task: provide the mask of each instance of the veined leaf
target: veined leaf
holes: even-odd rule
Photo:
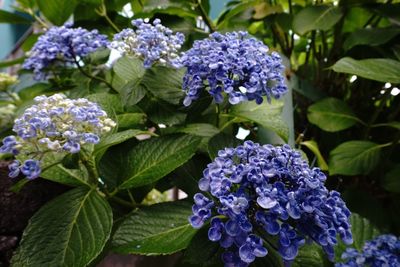
[[[348,128],[359,122],[363,123],[353,112],[349,106],[343,101],[335,98],[326,98],[312,105],[308,109],[308,120],[322,129],[329,132],[334,132],[343,130]]]
[[[61,25],[66,21],[67,21],[74,11],[76,6],[79,2],[75,0],[56,0],[58,1],[50,0],[37,0],[37,4],[40,10],[44,15],[47,19],[48,19],[53,23],[60,26]]]
[[[339,145],[335,149],[330,152],[329,171],[330,174],[333,175],[337,174],[348,175],[367,174],[375,168],[379,161],[382,145],[378,144],[368,141],[349,141]]]
[[[95,190],[91,190],[87,188],[76,188],[65,193],[54,199],[41,208],[31,219],[27,227],[24,232],[21,243],[12,259],[12,266],[87,266],[102,250],[111,233],[112,221],[112,212],[109,205]]]
[[[111,134],[104,137],[101,140],[95,147],[95,149],[94,154],[99,155],[103,154],[109,147],[122,143],[140,134],[144,134],[149,132],[135,129],[130,129],[124,131]]]
[[[312,30],[329,30],[339,21],[343,14],[341,10],[337,7],[333,6],[321,5],[315,6],[309,6],[303,9],[294,17],[293,24],[294,31],[302,35]]]
[[[357,60],[347,57],[345,57],[336,62],[331,68],[336,72],[345,73],[356,75],[367,79],[374,80],[382,82],[396,83],[400,83],[400,61],[390,59],[386,58],[377,58],[369,59]]]
[[[233,106],[230,112],[232,116],[233,115],[243,120],[252,121],[257,123],[264,127],[273,131],[279,135],[283,140],[287,141],[288,139],[289,132],[288,128],[286,124],[283,120],[281,115],[283,106],[283,102],[281,101],[274,100],[269,103],[265,102],[259,105],[254,102],[243,102],[237,105]]]
[[[182,136],[167,136],[158,138],[154,138],[142,142],[135,147],[130,151],[127,152],[128,161],[129,165],[125,167],[123,178],[125,179],[120,186],[120,188],[128,188],[142,186],[156,181],[183,164],[193,156],[201,140],[199,137],[186,135]]]
[[[197,230],[192,227],[188,221],[188,218],[192,212],[190,203],[181,201],[171,202],[162,203],[143,208],[128,215],[122,222],[117,229],[112,239],[112,250],[121,253],[128,253],[146,255],[153,255],[170,254],[186,248]]]

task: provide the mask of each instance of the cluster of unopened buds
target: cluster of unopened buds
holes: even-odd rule
[[[352,237],[349,219],[350,213],[337,191],[327,191],[324,185],[326,177],[318,168],[309,168],[307,162],[302,159],[300,153],[292,149],[287,145],[276,147],[269,145],[260,145],[247,140],[243,145],[233,148],[226,148],[218,152],[218,156],[208,165],[199,181],[199,188],[208,194],[197,193],[194,197],[193,215],[188,219],[194,228],[201,228],[207,220],[211,219],[208,236],[211,241],[219,242],[220,246],[226,249],[222,256],[225,266],[247,266],[258,257],[265,257],[268,252],[264,245],[265,237],[278,236],[278,250],[284,261],[288,263],[294,260],[298,253],[298,249],[307,241],[314,241],[322,247],[332,261],[334,255],[333,248],[337,243],[338,234],[346,244],[352,243]]]
[[[83,98],[77,99],[68,99],[64,94],[56,94],[49,97],[43,96],[39,96],[34,99],[36,104],[26,109],[22,116],[15,120],[13,130],[17,135],[6,136],[3,140],[3,144],[0,148],[0,153],[10,153],[16,156],[17,160],[9,165],[10,172],[9,177],[17,177],[21,171],[28,179],[35,179],[41,174],[40,160],[47,152],[57,152],[78,153],[83,145],[88,144],[95,144],[99,143],[101,135],[110,131],[116,125],[98,105]]]
[[[178,32],[174,34],[172,30],[162,25],[160,19],[155,19],[152,24],[149,23],[149,19],[137,19],[132,21],[132,25],[136,27],[136,29],[125,29],[114,36],[114,40],[111,44],[111,47],[128,56],[135,56],[143,59],[145,68],[150,68],[153,64],[158,63],[162,65],[168,65],[176,68],[180,67],[178,50],[179,51],[185,39],[184,35]]]

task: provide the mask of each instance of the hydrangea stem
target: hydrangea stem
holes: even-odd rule
[[[80,72],[85,76],[91,79],[93,79],[103,83],[108,86],[110,90],[116,93],[118,93],[118,92],[109,82],[104,79],[97,76],[95,76],[87,72],[80,66],[79,62],[75,59],[75,64]]]
[[[220,109],[220,105],[218,104],[216,104],[216,125],[218,129],[219,127],[219,123]]]
[[[107,14],[106,4],[105,6],[104,1],[102,1],[102,3],[100,7],[95,10],[98,15],[104,17],[106,20],[117,34],[119,32],[121,31],[113,22],[109,17]]]
[[[201,16],[206,24],[212,33],[216,31],[216,28],[214,24],[211,20],[210,18],[203,7],[201,3],[201,0],[197,0],[196,2],[201,15]]]

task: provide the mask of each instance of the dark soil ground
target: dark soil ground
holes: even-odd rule
[[[11,192],[9,188],[24,177],[19,177],[15,179],[10,179],[8,176],[8,168],[7,166],[9,162],[5,161],[0,161],[0,267],[4,267],[8,266],[14,250],[19,242],[23,231],[32,215],[44,204],[53,198],[68,190],[68,187],[42,179],[37,179],[29,182],[17,193]]]

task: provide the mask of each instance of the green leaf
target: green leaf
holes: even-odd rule
[[[189,245],[184,253],[183,263],[189,264],[193,264],[196,266],[208,267],[209,266],[221,266],[222,264],[221,253],[222,249],[218,242],[213,242],[208,239],[208,231],[206,227],[202,227],[195,235],[192,239]]]
[[[217,128],[213,125],[206,123],[192,123],[194,124],[189,124],[183,127],[181,127],[176,131],[179,132],[184,133],[192,135],[210,138],[219,133],[219,129]]]
[[[299,249],[299,252],[292,265],[290,266],[295,267],[327,267],[331,266],[328,260],[327,259],[325,254],[321,247],[317,245],[314,243],[310,244],[307,244],[303,246]]]
[[[355,60],[351,58],[345,57],[336,62],[331,68],[336,72],[345,73],[356,75],[364,78],[378,81],[383,82],[396,83],[400,83],[400,61],[384,58],[365,59],[361,60]]]
[[[185,135],[183,136],[167,136],[158,138],[154,138],[142,142],[127,153],[129,165],[124,169],[124,181],[119,187],[125,189],[129,188],[141,186],[155,182],[183,164],[193,156],[201,140],[199,137]]]
[[[283,120],[281,115],[283,106],[283,102],[273,100],[270,104],[265,101],[265,102],[259,105],[254,102],[247,101],[233,106],[230,112],[230,114],[239,118],[243,120],[249,120],[257,123],[264,127],[273,131],[279,135],[284,141],[288,140],[289,131],[287,125]]]
[[[340,174],[344,175],[348,175],[367,174],[373,170],[378,163],[380,158],[380,154],[382,145],[377,144],[369,141],[349,141],[339,145],[335,149],[330,152],[329,171],[330,175]]]
[[[0,69],[3,68],[9,67],[14,65],[23,63],[25,59],[25,57],[21,57],[13,60],[4,61],[0,62]]]
[[[294,31],[302,35],[310,31],[315,30],[325,30],[323,31],[329,30],[340,20],[343,14],[339,8],[333,6],[321,5],[315,6],[309,6],[301,10],[294,18],[293,23],[293,27]]]
[[[31,8],[31,9],[35,7],[35,0],[16,0],[17,3],[22,7],[27,8]]]
[[[140,102],[146,94],[146,89],[143,85],[139,84],[140,80],[133,80],[131,81],[130,81],[121,88],[120,91],[122,102],[127,106],[133,106]]]
[[[249,9],[262,2],[261,0],[248,0],[250,1],[238,2],[231,9],[226,12],[224,12],[218,19],[217,29],[221,29],[228,25],[231,19],[236,17],[241,13]]]
[[[56,152],[52,153],[46,153],[46,154],[41,161],[42,173],[39,175],[43,178],[56,182],[72,186],[78,186],[83,185],[90,186],[88,179],[88,175],[85,168],[81,165],[79,169],[69,169],[65,167],[61,163],[66,153],[61,153]]]
[[[400,28],[371,28],[369,29],[360,29],[356,31],[351,33],[344,42],[343,47],[346,50],[348,50],[355,46],[359,45],[363,45],[376,46],[387,43],[389,41],[399,34],[400,34]]]
[[[400,164],[398,164],[396,165],[384,175],[383,179],[381,182],[382,187],[386,189],[387,191],[396,193],[400,193]]]
[[[146,114],[142,113],[125,113],[116,116],[118,124],[117,122],[117,124],[119,129],[130,128],[132,128],[138,125],[142,125],[145,123],[146,119]]]
[[[120,98],[117,94],[101,93],[95,93],[97,94],[93,94],[86,96],[87,99],[100,105],[103,110],[110,116],[123,112],[123,107]]]
[[[121,253],[127,253],[146,255],[158,255],[171,254],[186,248],[197,230],[192,227],[188,222],[188,218],[192,212],[190,203],[181,201],[171,202],[162,203],[143,208],[128,215],[122,222],[117,229],[112,239],[112,250]]]
[[[143,78],[142,83],[149,92],[155,97],[163,100],[167,102],[175,105],[179,104],[184,94],[182,89],[182,85],[183,77],[185,71],[183,68],[178,70],[172,68],[162,67],[154,67],[147,70]]]
[[[199,179],[203,176],[203,171],[206,167],[209,162],[209,158],[202,155],[196,155],[184,164],[173,171],[169,176],[171,180],[172,184],[173,184],[190,196],[192,196],[199,192],[198,183]]]
[[[318,165],[321,170],[328,170],[328,166],[325,160],[320,152],[317,142],[312,140],[307,141],[301,142],[302,143],[300,144],[305,146],[313,152],[317,158]]]
[[[135,57],[136,58],[132,58],[125,56],[117,60],[113,67],[114,72],[126,83],[131,82],[135,82],[139,84],[145,73],[145,70],[143,66],[143,61]]]
[[[218,153],[218,151],[224,149],[224,148],[235,147],[241,144],[242,144],[241,140],[235,138],[234,136],[222,133],[216,135],[209,140],[208,147],[208,151],[209,155],[212,160],[217,157]]]
[[[36,96],[44,94],[52,89],[52,87],[50,84],[46,83],[36,83],[31,86],[21,89],[18,93],[19,97],[23,100],[28,101],[26,100],[31,100]]]
[[[147,133],[149,132],[135,129],[130,129],[124,131],[111,134],[104,137],[101,140],[95,147],[94,154],[97,155],[101,155],[110,147],[124,142],[138,135],[143,134],[149,134]]]
[[[354,240],[353,244],[349,246],[361,251],[366,241],[370,241],[371,240],[380,234],[380,232],[375,226],[371,224],[371,222],[357,214],[353,212],[351,215],[350,219],[352,231],[353,239]],[[343,261],[341,258],[342,253],[346,250],[347,247],[340,239],[338,244],[335,248],[335,262],[339,262]]]
[[[0,23],[19,24],[31,24],[32,22],[32,21],[26,18],[15,13],[10,12],[2,9],[0,9]]]
[[[102,250],[111,233],[112,221],[112,212],[108,203],[94,190],[88,190],[88,188],[76,188],[65,193],[54,199],[41,208],[30,220],[28,225],[25,230],[20,244],[15,255],[12,259],[12,266],[87,266]]]
[[[58,1],[50,0],[37,0],[37,3],[40,10],[48,20],[49,20],[56,25],[60,26],[65,22],[67,21],[74,11],[76,6],[79,2],[75,0],[56,0]]]
[[[373,127],[390,127],[395,129],[400,130],[400,122],[396,121],[392,121],[392,122],[385,123],[375,124],[371,126]]]
[[[343,130],[348,128],[352,126],[358,122],[363,122],[359,119],[358,119],[349,106],[343,101],[339,99],[335,98],[326,98],[312,105],[308,108],[308,112],[307,116],[309,121],[317,126],[323,130],[330,132],[334,132]]]

